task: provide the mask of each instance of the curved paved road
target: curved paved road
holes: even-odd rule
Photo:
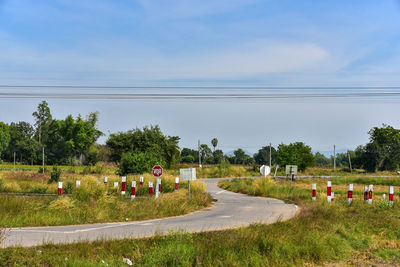
[[[292,218],[296,213],[298,209],[296,205],[291,204],[287,204],[280,200],[268,198],[254,197],[248,196],[227,191],[221,189],[216,185],[220,179],[206,179],[207,190],[216,201],[212,207],[201,211],[186,215],[161,219],[142,221],[114,223],[82,225],[45,227],[13,228],[9,230],[1,247],[18,246],[33,246],[48,243],[69,243],[81,241],[92,241],[100,239],[111,239],[134,238],[151,236],[156,233],[165,233],[169,230],[175,230],[184,229],[189,232],[197,232],[213,230],[219,230],[249,225],[253,223],[271,223],[281,220],[286,220]]]

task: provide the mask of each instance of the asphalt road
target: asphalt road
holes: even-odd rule
[[[291,218],[296,214],[298,207],[293,204],[287,204],[280,200],[275,199],[249,196],[235,193],[223,190],[216,185],[220,179],[205,179],[207,190],[216,201],[212,207],[190,214],[181,216],[143,221],[97,224],[46,227],[12,228],[7,231],[5,240],[1,244],[2,247],[16,246],[32,246],[50,243],[69,243],[83,241],[94,241],[100,239],[111,239],[136,238],[152,236],[156,233],[166,233],[170,230],[176,230],[183,229],[189,232],[197,232],[226,229],[249,225],[253,223],[273,223],[279,220],[286,220]]]

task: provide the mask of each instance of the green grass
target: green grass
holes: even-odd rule
[[[148,189],[147,185],[142,188],[138,187],[136,199],[132,201],[128,198],[121,196],[120,190],[110,188],[106,191],[103,185],[98,186],[94,184],[83,185],[79,188],[74,188],[71,195],[59,197],[45,196],[26,196],[0,195],[0,227],[44,226],[111,222],[128,220],[131,221],[158,218],[185,214],[205,207],[209,206],[211,202],[210,196],[206,193],[203,184],[194,182],[191,187],[192,197],[189,202],[187,195],[187,184],[181,184],[181,189],[175,192],[173,188],[174,184],[170,181],[164,180],[162,186],[162,194],[158,200],[148,197]],[[127,191],[130,192],[129,186]]]
[[[309,190],[277,184],[267,179],[233,179],[235,180],[219,182],[223,188],[253,195],[275,197],[291,200],[302,206],[302,212],[292,220],[268,225],[259,224],[232,230],[192,234],[181,232],[144,239],[129,239],[114,241],[98,241],[89,244],[85,242],[67,245],[49,245],[32,248],[9,248],[0,250],[0,261],[3,265],[56,266],[100,266],[103,261],[110,266],[125,266],[121,259],[128,258],[137,266],[291,266],[337,264],[337,266],[352,265],[377,265],[385,263],[400,265],[400,204],[397,199],[393,208],[377,200],[371,205],[365,204],[360,200],[354,200],[353,205],[348,208],[345,194],[336,196],[335,202],[328,204],[323,197],[319,201],[311,202]]]

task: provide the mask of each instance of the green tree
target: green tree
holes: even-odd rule
[[[400,130],[396,129],[391,126],[383,124],[381,128],[377,127],[373,127],[369,132],[370,138],[370,142],[365,146],[364,163],[364,167],[367,171],[374,172],[378,170],[390,170],[390,171],[398,169],[400,161]]]
[[[23,122],[11,123],[9,127],[10,139],[8,148],[5,153],[5,159],[10,162],[13,161],[14,153],[15,151],[17,158],[22,163],[26,163],[31,164],[38,161],[38,152],[40,149],[38,141],[34,138],[35,130],[29,123],[21,121]]]
[[[149,152],[158,156],[166,165],[165,167],[169,168],[174,164],[180,160],[180,154],[178,145],[179,137],[175,136],[166,136],[163,134],[158,126],[151,126],[149,127],[144,127],[143,130],[137,128],[126,132],[122,132],[111,134],[106,142],[107,147],[110,149],[110,156],[113,161],[119,162],[123,153],[128,152],[139,153]]]
[[[222,150],[218,149],[217,151],[216,149],[213,153],[213,156],[214,164],[220,164],[224,159],[224,155]]]
[[[281,144],[278,146],[277,157],[277,162],[280,166],[293,165],[297,165],[300,171],[304,171],[308,167],[314,166],[315,160],[311,147],[307,146],[302,142],[295,142],[297,143],[292,143],[288,145]]]
[[[315,162],[316,166],[320,167],[324,167],[331,166],[331,160],[327,157],[321,153],[320,152],[316,152],[315,155]]]
[[[201,144],[200,147],[200,151],[202,162],[206,162],[205,161],[206,158],[210,158],[212,156],[212,152],[210,148],[205,144]]]
[[[258,150],[258,153],[254,154],[254,159],[256,163],[261,165],[268,164],[269,166],[269,160],[270,148],[269,146],[265,146]],[[271,147],[271,163],[273,166],[276,162],[276,149],[273,147]]]
[[[0,122],[0,158],[1,160],[2,153],[7,149],[10,139],[9,126],[3,122]]]
[[[120,164],[119,169],[119,175],[136,174],[142,174],[148,172],[150,172],[153,166],[158,164],[162,165],[163,164],[157,156],[150,152],[141,152],[137,153],[131,152],[127,152],[122,155]]]
[[[211,141],[212,146],[213,146],[215,152],[215,150],[218,144],[218,139],[217,138],[213,138]]]
[[[36,135],[38,139],[39,144],[45,143],[47,141],[48,133],[48,128],[52,120],[52,116],[47,102],[46,101],[42,101],[38,106],[37,111],[33,112],[33,114],[32,114],[35,119]]]
[[[184,163],[191,163],[198,162],[199,160],[199,155],[198,150],[194,150],[189,148],[183,148],[180,154],[181,158],[181,162]]]

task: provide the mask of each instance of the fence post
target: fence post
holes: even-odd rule
[[[348,187],[348,205],[350,206],[352,204],[353,192],[353,184],[349,184]]]

